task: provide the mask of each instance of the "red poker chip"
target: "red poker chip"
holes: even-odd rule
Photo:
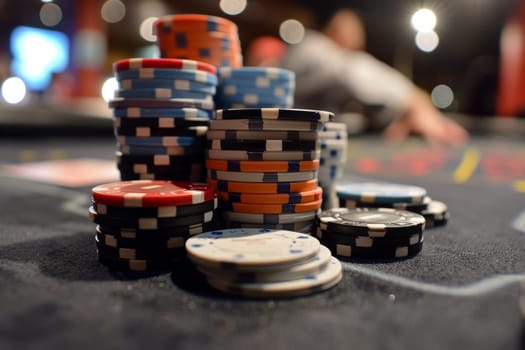
[[[146,207],[188,205],[201,203],[215,198],[216,194],[213,187],[204,183],[197,183],[178,181],[139,180],[127,181],[117,182],[99,185],[92,189],[93,200],[97,203],[120,207]]]
[[[113,64],[113,68],[116,72],[130,69],[151,68],[178,69],[196,70],[205,71],[210,73],[216,75],[216,67],[208,63],[194,60],[170,58],[130,58],[117,61]]]

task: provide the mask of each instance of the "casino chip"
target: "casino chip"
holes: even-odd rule
[[[320,214],[316,234],[323,244],[327,246],[335,256],[346,258],[371,259],[395,259],[411,257],[419,253],[422,249],[424,238],[425,218],[418,214],[404,210],[399,210],[391,208],[371,208],[364,207],[355,209],[343,208],[336,208],[324,211]]]
[[[348,136],[347,127],[345,123],[326,122],[318,133],[321,150],[320,157],[320,167],[318,175],[319,184],[323,189],[323,209],[329,209],[337,207],[337,197],[335,193],[335,186],[342,177],[344,166],[347,158]]]
[[[135,271],[167,270],[175,262],[184,256],[186,240],[192,235],[215,229],[216,210],[218,205],[218,200],[212,188],[206,184],[164,181],[130,181],[98,185],[92,189],[92,205],[88,211],[90,218],[97,224],[95,241],[99,262],[112,269]]]
[[[318,185],[317,179],[320,169],[319,157],[321,153],[317,133],[325,123],[333,118],[333,113],[324,111],[284,108],[230,108],[216,111],[217,118],[211,121],[208,133],[209,142],[206,157],[207,174],[208,182],[216,188],[220,199],[219,208],[225,227],[254,227],[251,225],[267,228],[297,227],[303,232],[310,232],[315,226],[315,220],[322,203],[321,196],[323,191]],[[259,85],[274,88],[280,79],[288,86],[295,75],[276,69],[261,69],[253,67],[242,69],[219,68],[229,80],[238,79],[244,83],[251,79]],[[260,78],[268,79],[266,85],[261,84]],[[226,91],[233,91],[231,87]]]
[[[219,83],[215,97],[215,102],[218,109],[217,119],[276,119],[295,119],[294,114],[301,120],[306,120],[307,111],[292,110],[288,113],[284,109],[293,107],[295,84],[295,74],[291,71],[280,68],[254,67],[219,67],[218,72]],[[324,122],[330,117],[330,113],[318,113],[316,117],[313,110],[310,116],[311,120]],[[234,108],[240,108],[237,112]]]
[[[413,204],[422,203],[428,192],[422,187],[398,184],[390,183],[368,182],[363,183],[353,183],[343,184],[336,186],[336,192],[339,198],[359,201],[365,203],[409,203]]]
[[[238,228],[212,231],[194,236],[186,241],[186,249],[189,259],[194,262],[198,270],[204,275],[211,286],[222,292],[253,298],[289,297],[310,294],[328,289],[336,285],[342,279],[342,267],[339,261],[331,256],[329,250],[319,244],[318,240],[312,236],[293,231],[258,228]]]
[[[426,219],[425,228],[431,228],[446,225],[450,217],[450,213],[446,204],[440,201],[437,201],[428,196],[426,190],[419,187],[413,186],[399,185],[387,183],[368,183],[366,184],[359,184],[343,185],[339,187],[337,193],[340,207],[347,208],[391,208],[413,212],[421,215]],[[346,190],[350,187],[354,188],[351,190]],[[356,199],[361,195],[361,199]],[[368,194],[364,193],[368,190]]]
[[[238,67],[242,66],[242,60],[241,47],[236,24],[230,20],[220,17],[197,14],[177,14],[160,17],[154,24],[154,31],[157,37],[157,43],[162,57],[175,58],[184,57],[199,61],[204,62],[217,67]]]
[[[216,91],[217,82],[216,67],[208,63],[194,60],[174,58],[131,58],[115,62],[113,66],[119,86],[114,99],[110,101],[110,107],[114,108],[114,131],[117,142],[117,151],[125,155],[130,159],[134,156],[149,156],[153,158],[158,155],[183,156],[200,158],[201,167],[189,166],[185,163],[172,162],[166,166],[130,162],[118,163],[122,181],[147,179],[156,180],[171,180],[202,181],[205,177],[203,160],[207,142],[206,135],[210,118],[214,115],[213,97]]]

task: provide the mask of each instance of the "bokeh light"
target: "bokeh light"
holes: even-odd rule
[[[12,104],[17,104],[23,101],[26,95],[26,86],[23,80],[18,77],[10,77],[3,82],[1,89],[2,96],[7,103]]]
[[[156,35],[154,34],[153,27],[154,22],[159,18],[157,17],[149,17],[145,19],[144,19],[141,24],[139,30],[140,36],[145,40],[149,42],[155,42],[156,40]]]
[[[453,91],[448,85],[441,84],[434,87],[431,92],[431,97],[432,101],[436,107],[443,109],[447,108],[453,103],[454,99],[454,95]]]
[[[220,0],[220,1],[219,5],[221,10],[225,13],[229,15],[237,15],[243,12],[246,8],[247,4],[247,0]]]
[[[57,5],[53,3],[46,3],[41,6],[39,15],[41,22],[45,25],[49,27],[55,26],[61,22],[63,16],[62,13],[62,9]]]
[[[282,40],[289,44],[296,44],[301,42],[304,38],[305,32],[305,28],[302,23],[297,20],[293,19],[287,19],[280,24],[279,30],[279,34]]]
[[[108,23],[116,23],[121,21],[125,17],[126,13],[126,6],[122,1],[118,0],[108,0],[102,5],[101,12],[101,18]]]
[[[431,9],[423,8],[418,10],[413,14],[411,19],[411,23],[414,29],[419,32],[428,32],[433,31],[437,23],[437,19],[435,14]]]
[[[417,32],[415,38],[415,43],[418,48],[419,49],[424,52],[431,52],[435,50],[438,46],[439,44],[439,37],[437,33],[432,31],[430,32]]]
[[[115,94],[115,90],[117,90],[119,85],[117,79],[114,77],[109,77],[103,84],[101,90],[101,95],[103,99],[107,102],[114,98]]]

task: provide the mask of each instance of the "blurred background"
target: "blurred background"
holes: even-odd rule
[[[155,37],[152,32],[152,23],[158,16],[180,13],[200,13],[226,17],[237,23],[245,57],[252,42],[260,36],[275,36],[291,45],[301,40],[305,28],[312,28],[335,7],[346,6],[354,9],[363,17],[366,33],[366,50],[377,58],[398,69],[431,94],[434,104],[443,111],[482,117],[520,117],[525,115],[525,44],[525,0],[434,0],[430,1],[308,0],[188,0],[0,0],[0,119],[19,118],[14,111],[21,109],[34,112],[24,114],[35,124],[34,115],[47,111],[55,118],[68,118],[72,116],[107,117],[111,112],[102,98],[111,95],[112,62],[131,57],[156,57]]]

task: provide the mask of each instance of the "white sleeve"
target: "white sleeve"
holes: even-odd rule
[[[328,41],[316,38],[308,42],[304,42],[303,46],[294,51],[293,48],[289,59],[289,68],[296,71],[298,88],[305,90],[324,87],[328,89],[332,86],[337,86],[348,89],[348,95],[356,98],[366,104],[375,105],[382,105],[387,109],[400,111],[405,109],[408,97],[416,87],[409,79],[393,68],[364,52],[349,51],[340,48]]]

